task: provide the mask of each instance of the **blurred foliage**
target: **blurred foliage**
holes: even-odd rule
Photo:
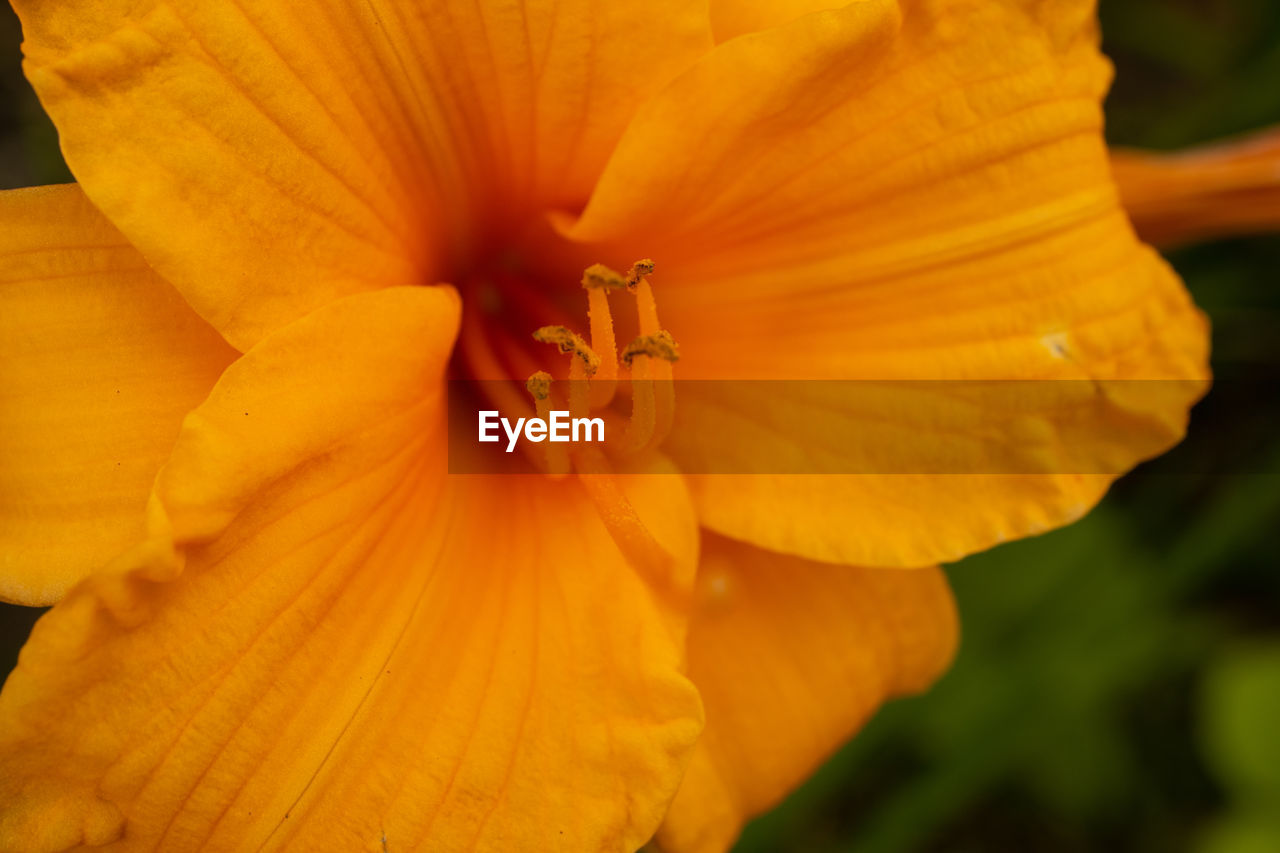
[[[58,150],[56,131],[21,73],[20,30],[18,19],[7,3],[0,3],[0,189],[71,181],[72,177]]]
[[[751,825],[738,846],[739,853],[847,851],[866,853],[1117,850],[1158,853],[1273,853],[1280,850],[1280,478],[1280,396],[1275,393],[1280,354],[1280,237],[1226,242],[1179,251],[1170,258],[1214,323],[1216,388],[1193,414],[1190,436],[1179,449],[1123,479],[1099,509],[1073,527],[978,555],[949,569],[965,628],[962,650],[954,668],[926,697],[893,703],[784,804]],[[1271,0],[1100,0],[1105,44],[1118,73],[1107,111],[1112,142],[1167,150],[1280,122],[1280,5]],[[16,22],[6,9],[0,19],[0,187],[68,180],[56,149],[54,132],[19,75]],[[0,626],[14,639],[28,631],[34,613],[6,607]]]
[[[1280,117],[1280,13],[1274,0],[1099,0],[1105,50],[1116,63],[1117,73],[1109,107],[1109,135],[1114,143],[1165,149],[1180,147],[1215,137],[1240,133],[1276,122]]]
[[[1203,683],[1201,701],[1203,751],[1215,776],[1230,794],[1230,808],[1206,831],[1197,853],[1269,853],[1280,850],[1280,795],[1280,728],[1276,724],[1280,702],[1280,641],[1274,640],[1262,646],[1227,652],[1212,664]]]

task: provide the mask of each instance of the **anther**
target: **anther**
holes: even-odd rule
[[[676,362],[679,358],[679,348],[671,334],[665,330],[660,330],[655,333],[639,336],[625,347],[620,355],[623,363],[630,367],[634,358],[639,355],[643,355],[669,362]]]
[[[561,353],[577,355],[581,360],[587,376],[593,376],[599,367],[601,362],[599,357],[580,336],[563,326],[545,326],[533,331],[533,338],[537,341],[544,343],[553,343],[557,345]]]
[[[548,373],[544,371],[537,371],[526,381],[526,388],[535,400],[541,401],[549,398],[552,376]]]
[[[633,282],[605,265],[597,263],[587,268],[583,273],[582,286],[587,290],[602,289],[621,289],[632,286]]]
[[[634,263],[628,271],[625,281],[627,288],[635,288],[639,283],[641,279],[654,273],[655,267],[655,263],[650,259],[643,259]]]
[[[554,383],[557,395],[568,404],[571,416],[580,417],[609,405],[613,398],[621,360],[629,370],[631,412],[622,438],[610,450],[624,456],[640,453],[661,443],[672,425],[674,412],[672,364],[680,358],[679,348],[673,336],[659,325],[652,289],[647,278],[656,268],[652,260],[643,259],[633,263],[624,276],[602,264],[594,264],[583,272],[582,285],[587,292],[590,327],[590,343],[564,325],[543,326],[532,333],[536,341],[556,344],[561,353],[571,355],[567,383]],[[608,297],[611,291],[625,288],[635,297],[639,335],[618,354]],[[537,370],[525,384],[540,417],[550,409],[553,381],[547,372]],[[553,472],[565,471],[565,458],[548,452],[546,467]]]

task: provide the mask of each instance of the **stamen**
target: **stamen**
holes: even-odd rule
[[[580,482],[593,502],[601,519],[612,538],[627,559],[646,579],[654,590],[667,601],[681,608],[688,608],[691,603],[689,594],[678,587],[675,559],[652,534],[618,483],[612,468],[603,454],[598,449],[586,449],[578,453],[575,458]]]
[[[544,371],[538,371],[528,378],[526,388],[535,401],[536,416],[546,421],[550,420],[551,404],[551,390],[552,376]],[[543,449],[543,458],[547,474],[557,478],[567,476],[572,470],[567,448],[560,444],[547,441],[540,445]]]
[[[574,418],[587,416],[590,411],[590,395],[588,375],[584,366],[579,360],[575,360],[570,363],[569,380],[569,406],[570,416]]]
[[[588,309],[592,349],[601,356],[601,364],[597,374],[592,377],[590,405],[593,409],[607,407],[614,396],[618,371],[615,334],[608,299],[609,290],[626,286],[626,281],[615,272],[599,263],[585,270],[582,283],[588,294]]]
[[[561,352],[570,356],[567,393],[570,416],[576,419],[608,406],[614,395],[620,368],[608,293],[625,288],[635,295],[640,335],[623,349],[620,359],[630,370],[632,410],[620,443],[608,446],[609,454],[636,454],[659,443],[669,430],[673,414],[672,363],[679,359],[679,348],[673,336],[659,325],[654,297],[646,277],[654,271],[654,263],[646,258],[632,265],[625,276],[597,263],[584,272],[582,286],[587,290],[591,338],[590,345],[565,325],[542,326],[532,334],[536,341],[556,344]],[[561,476],[575,469],[609,533],[629,561],[645,574],[651,586],[661,595],[683,606],[690,606],[688,593],[678,588],[675,560],[646,526],[617,481],[603,447],[546,443],[543,448],[548,473]],[[538,417],[549,420],[553,395],[563,397],[549,372],[536,371],[525,384],[534,400]]]
[[[660,443],[670,430],[674,414],[674,397],[671,364],[680,358],[679,348],[673,336],[659,325],[653,292],[646,278],[656,268],[652,260],[644,259],[633,264],[624,276],[599,263],[583,271],[582,286],[588,292],[591,344],[564,325],[543,326],[532,333],[536,341],[556,344],[561,353],[571,355],[567,394],[571,416],[577,418],[607,407],[615,394],[619,364],[613,321],[608,301],[608,292],[625,288],[635,295],[640,335],[625,347],[619,357],[630,371],[631,412],[620,442],[610,446],[610,454],[634,455]],[[540,417],[547,410],[551,387],[550,375],[540,371],[532,376],[526,386],[537,402]]]
[[[665,438],[673,417],[674,403],[670,364],[679,358],[678,346],[671,335],[663,329],[653,335],[642,335],[630,343],[622,352],[621,359],[632,371],[633,403],[632,419],[624,441],[626,452],[638,452],[656,444]],[[658,372],[665,368],[665,375]]]
[[[632,412],[619,451],[624,454],[638,453],[651,445],[657,423],[654,384],[652,377],[651,358],[641,357],[632,368],[631,384],[632,394]]]
[[[566,354],[575,354],[582,360],[587,376],[594,375],[600,366],[601,362],[600,358],[580,336],[563,326],[545,326],[533,331],[533,337],[537,342],[557,344],[560,352]]]
[[[636,298],[639,330],[642,335],[657,333],[661,328],[657,315],[656,304],[652,291],[647,279],[640,278],[632,290]]]
[[[679,356],[673,337],[662,329],[657,315],[656,302],[650,285],[644,276],[653,271],[654,262],[645,260],[633,265],[631,274],[644,273],[637,277],[633,290],[636,300],[639,330],[642,337],[664,336],[670,343],[674,358],[659,357],[652,365],[652,378],[656,382],[655,395],[655,417],[654,430],[649,446],[660,444],[669,433],[674,419],[675,402],[672,364]]]

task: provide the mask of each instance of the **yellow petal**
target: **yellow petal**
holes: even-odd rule
[[[635,105],[711,45],[705,8],[673,0],[637,4],[578,0],[550,5],[517,3],[419,4],[334,0],[318,3],[212,4],[190,0],[171,3],[93,0],[54,4],[25,0],[15,3],[24,27],[27,74],[58,128],[68,163],[95,203],[232,343],[244,350],[267,331],[337,297],[386,285],[421,284],[453,276],[484,240],[492,239],[537,200],[579,205]]]
[[[396,288],[343,299],[271,334],[235,364],[186,425],[155,492],[155,531],[171,520],[177,553],[158,540],[79,587],[39,623],[0,699],[0,846],[39,851],[122,838],[129,850],[635,849],[656,829],[700,727],[700,706],[693,686],[678,672],[684,638],[677,624],[624,561],[576,481],[445,477],[442,377],[458,319],[457,298],[447,289]],[[686,591],[696,540],[688,498],[670,492],[678,476],[626,480],[635,509],[673,547],[683,541]]]
[[[0,388],[0,599],[30,605],[53,604],[77,580],[144,538],[144,511],[152,482],[176,438],[183,415],[197,405],[235,354],[146,264],[142,258],[88,202],[75,184],[0,192]]]
[[[1163,247],[1242,234],[1280,231],[1280,128],[1274,128],[1242,139],[1168,154],[1119,149],[1112,152],[1111,165],[1125,205],[1141,237]]]
[[[1111,180],[1099,106],[1109,78],[1087,2],[982,3],[864,0],[724,42],[648,105],[629,127],[581,218],[563,232],[604,257],[653,257],[662,271],[664,322],[681,345],[680,376],[686,379],[1174,380],[1153,400],[1139,400],[1112,385],[1074,407],[1043,411],[1042,442],[1063,447],[1070,429],[1107,449],[1117,418],[1148,424],[1130,431],[1127,458],[1111,460],[1106,472],[1119,472],[1176,441],[1206,376],[1207,329],[1175,274],[1134,237]],[[1083,476],[1098,469],[1051,468],[1061,477],[887,478],[788,480],[704,479],[696,493],[703,523],[720,532],[812,558],[846,563],[927,565],[1075,519],[1102,495],[1111,476]],[[721,457],[734,442],[705,442],[692,470],[741,471]],[[782,442],[802,449],[812,434],[791,423],[782,430]],[[856,450],[864,436],[855,424],[837,437]],[[763,388],[749,410],[770,411],[769,389]],[[892,425],[894,412],[874,412]]]
[[[689,673],[702,694],[708,724],[657,840],[665,851],[719,851],[727,849],[747,819],[772,807],[856,731],[885,700],[926,689],[950,662],[957,642],[957,620],[944,575],[934,568],[909,571],[821,565],[709,536],[698,576],[700,603],[689,630]]]

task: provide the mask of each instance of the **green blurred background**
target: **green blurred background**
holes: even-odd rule
[[[954,669],[926,697],[894,703],[780,808],[750,825],[737,850],[884,853],[927,851],[1131,851],[1215,853],[1278,853],[1280,844],[1280,479],[1280,258],[1280,236],[1226,241],[1178,251],[1169,257],[1213,321],[1217,387],[1194,412],[1190,436],[1179,449],[1122,480],[1095,513],[1068,529],[998,548],[949,568],[963,621],[964,643]],[[1108,107],[1110,140],[1118,144],[1171,149],[1280,123],[1280,4],[1272,0],[1101,0],[1106,52],[1116,61],[1117,79]],[[18,24],[6,7],[0,15],[0,188],[69,180],[51,127],[21,76]],[[7,671],[38,611],[7,607],[0,611],[0,671]]]

